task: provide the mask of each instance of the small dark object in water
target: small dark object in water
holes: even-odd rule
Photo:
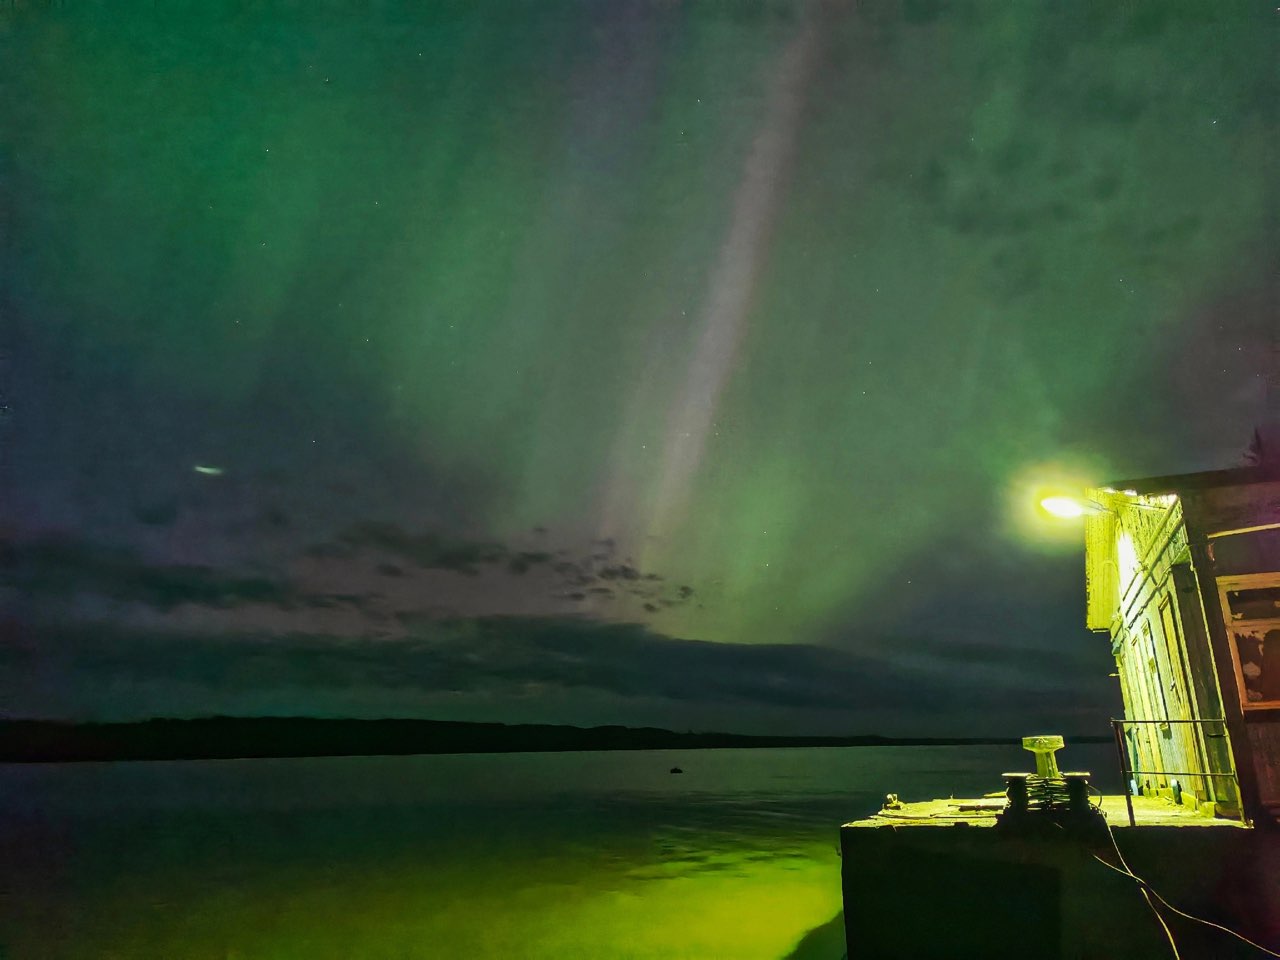
[[[678,767],[672,767],[669,772],[672,774],[681,774],[685,771]]]

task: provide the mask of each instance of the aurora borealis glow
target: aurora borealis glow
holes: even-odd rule
[[[1231,465],[1263,413],[1266,354],[1276,321],[1274,5],[1208,2],[696,4],[653,2],[286,6],[26,4],[4,14],[5,127],[6,529],[20,577],[7,591],[5,711],[15,715],[120,716],[223,712],[352,713],[810,731],[985,732],[1030,722],[1088,726],[1113,703],[1106,643],[1084,632],[1079,544],[1028,542],[1011,516],[1021,482],[1054,464],[1093,480]]]

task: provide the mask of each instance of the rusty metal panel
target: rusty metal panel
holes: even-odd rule
[[[1272,570],[1280,570],[1280,528],[1224,537],[1212,541],[1211,546],[1215,567],[1219,575],[1240,575]]]
[[[1263,720],[1251,718],[1248,724],[1248,736],[1254,764],[1260,798],[1263,804],[1270,807],[1280,806],[1280,714]]]
[[[1265,482],[1210,488],[1200,492],[1200,523],[1207,536],[1213,537],[1218,531],[1238,529],[1280,520],[1280,481]]]

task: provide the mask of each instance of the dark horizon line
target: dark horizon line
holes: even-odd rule
[[[763,735],[687,731],[682,733],[659,727],[590,726],[437,720],[412,718],[343,718],[216,715],[192,718],[155,717],[144,720],[88,722],[26,718],[0,718],[0,762],[54,762],[279,758],[329,756],[391,756],[469,753],[575,752],[598,750],[725,749],[773,747],[980,745],[1018,745],[1021,737],[898,737],[875,734],[844,735]],[[1108,736],[1063,736],[1066,743],[1107,743]]]

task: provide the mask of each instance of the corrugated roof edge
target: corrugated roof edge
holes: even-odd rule
[[[1257,483],[1280,478],[1274,470],[1266,471],[1256,465],[1221,470],[1114,481],[1101,485],[1101,487],[1119,491],[1131,490],[1141,495],[1150,496],[1181,493],[1185,491]]]

